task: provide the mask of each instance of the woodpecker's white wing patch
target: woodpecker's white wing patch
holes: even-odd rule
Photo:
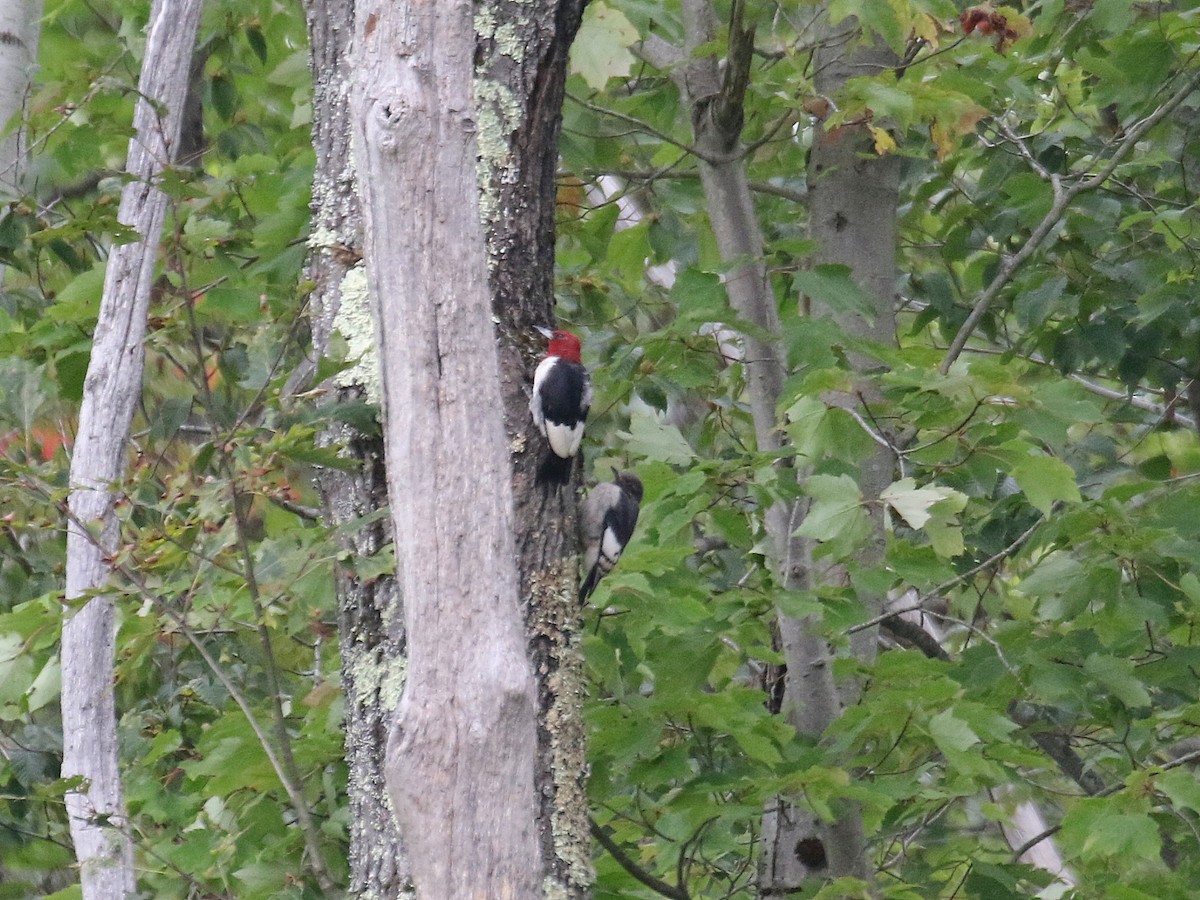
[[[620,558],[624,547],[614,529],[610,527],[604,529],[602,539],[600,556],[599,560],[601,567],[606,573],[612,569]]]

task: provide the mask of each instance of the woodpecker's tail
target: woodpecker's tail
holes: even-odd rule
[[[593,565],[580,587],[579,596],[579,601],[580,605],[585,604],[590,596],[594,591],[599,581],[603,574],[598,564]]]
[[[551,450],[547,450],[539,466],[536,476],[536,482],[544,487],[556,489],[568,483],[572,473],[575,457],[560,457]]]

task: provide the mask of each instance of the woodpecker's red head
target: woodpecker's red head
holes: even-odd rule
[[[548,340],[547,356],[558,357],[570,362],[581,363],[581,340],[571,332],[560,330],[550,331],[541,327],[537,328]]]

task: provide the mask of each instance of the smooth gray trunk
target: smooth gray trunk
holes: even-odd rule
[[[832,312],[812,301],[810,314],[834,318],[848,336],[885,345],[895,344],[896,216],[900,169],[899,157],[876,155],[868,129],[859,125],[828,133],[819,130],[809,155],[810,234],[819,245],[812,262],[848,266],[855,281],[875,300],[869,317]],[[822,822],[781,800],[775,820],[764,823],[763,893],[787,893],[812,874],[851,875],[872,882],[874,875],[859,810],[844,803],[833,822]],[[782,711],[801,733],[819,740],[843,709],[856,701],[860,686],[854,681],[834,685],[829,650],[814,620],[779,616],[780,640],[787,667]],[[862,44],[855,21],[847,19],[832,29],[824,29],[814,57],[815,87],[819,96],[836,97],[848,78],[885,69],[898,61],[886,48]],[[874,451],[859,461],[858,484],[873,527],[869,543],[857,553],[854,566],[865,569],[881,563],[884,550],[884,525],[879,495],[893,480],[895,457],[889,449],[874,444]],[[849,359],[855,371],[855,390],[823,397],[828,405],[845,407],[867,417],[876,393],[868,374],[880,364],[872,358],[853,355]],[[849,585],[849,573],[841,566],[813,567],[813,545],[807,538],[793,541],[793,553],[802,561],[808,585]],[[878,636],[873,628],[856,634],[851,648],[862,662],[873,660]],[[865,598],[872,616],[882,611],[885,597]]]
[[[71,461],[66,586],[67,604],[97,593],[74,613],[67,611],[62,634],[62,706],[64,741],[63,777],[81,776],[80,787],[67,793],[66,802],[85,900],[124,898],[135,891],[132,847],[126,824],[121,784],[113,688],[116,627],[113,596],[106,592],[110,574],[109,557],[119,546],[119,526],[113,509],[126,468],[126,443],[142,380],[146,318],[167,198],[155,185],[177,141],[202,0],[157,0],[152,7],[134,120],[135,136],[130,142],[126,170],[132,180],[123,188],[118,218],[139,233],[141,239],[111,249]]]

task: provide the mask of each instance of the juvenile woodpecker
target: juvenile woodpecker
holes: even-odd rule
[[[547,353],[535,369],[533,390],[530,400],[530,411],[535,424],[548,442],[549,448],[539,467],[536,480],[540,484],[556,486],[569,482],[575,456],[579,450],[592,397],[590,378],[580,359],[581,346],[579,338],[570,332],[560,330],[552,331],[538,326],[538,331],[549,340]]]
[[[582,518],[582,529],[584,548],[584,568],[586,575],[580,587],[579,599],[581,604],[586,602],[602,577],[609,573],[619,560],[635,529],[643,495],[643,484],[633,472],[617,472],[614,468],[614,481],[600,484],[591,491],[585,500]]]

